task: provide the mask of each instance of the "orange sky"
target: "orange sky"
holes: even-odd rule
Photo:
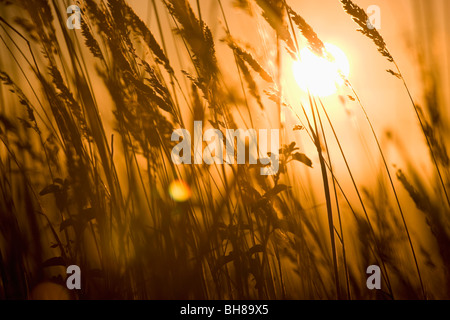
[[[384,71],[395,67],[379,54],[371,40],[356,31],[357,26],[343,10],[339,0],[324,0],[316,1],[292,0],[287,2],[295,10],[312,26],[322,41],[331,43],[339,47],[345,52],[350,63],[350,79],[365,107],[388,157],[389,165],[403,166],[400,155],[406,150],[399,151],[396,145],[389,144],[385,136],[386,129],[392,132],[394,139],[405,147],[425,175],[432,173],[425,143],[410,101],[401,81]],[[446,0],[434,0],[430,1],[418,0],[358,0],[357,4],[364,8],[374,5],[380,6],[381,13],[381,27],[380,31],[399,66],[417,103],[422,105],[423,87],[418,66],[418,51],[429,51],[428,56],[438,60],[443,70],[450,70],[447,57],[449,39],[448,26],[445,22],[444,12],[448,12],[450,2]],[[344,148],[349,156],[355,162],[350,165],[363,177],[377,168],[380,160],[379,155],[368,125],[356,102],[347,101],[345,109],[336,96],[323,99],[332,115],[336,131],[342,139]],[[223,0],[224,9],[231,33],[235,38],[249,44],[254,48],[256,55],[269,70],[274,61],[273,32],[262,17],[255,15],[253,23],[248,23],[248,14],[231,6],[232,1]],[[202,17],[215,35],[217,53],[222,64],[222,72],[236,79],[236,83],[227,85],[239,87],[236,67],[231,59],[231,51],[219,40],[225,35],[223,18],[217,1],[201,0]],[[287,100],[294,105],[297,100],[298,87],[293,79],[288,55],[284,61],[285,67],[282,79]],[[151,2],[132,0],[130,2],[145,21],[149,23],[155,35],[159,37]],[[176,55],[175,47],[183,54],[183,45],[181,41],[174,40],[165,33],[166,43],[170,54]],[[165,13],[161,20],[164,30],[168,31],[174,26],[160,4],[159,11]],[[444,72],[441,78],[442,88],[449,88],[449,74]],[[292,138],[303,140],[308,151],[308,141],[303,133]],[[352,93],[345,87],[341,94],[346,95]],[[196,1],[191,1],[192,8],[197,12]],[[287,122],[296,120],[287,113]],[[444,89],[447,95],[446,105],[449,105],[448,90]],[[181,58],[181,69],[185,68]],[[340,153],[335,150],[337,159]],[[423,43],[424,37],[429,42]],[[262,83],[261,90],[266,88]],[[310,143],[309,149],[314,150]]]

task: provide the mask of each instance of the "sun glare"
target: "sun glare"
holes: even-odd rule
[[[192,191],[187,183],[181,180],[173,180],[169,186],[169,194],[174,201],[179,202],[184,202],[190,199],[192,195]]]
[[[318,56],[308,48],[305,48],[300,51],[300,57],[299,61],[294,61],[293,66],[293,72],[296,80],[301,89],[314,95],[324,97],[334,94],[340,86],[344,84],[341,74],[345,75],[345,78],[349,76],[350,67],[346,56],[343,51],[336,46],[325,42],[325,47],[328,52],[334,59],[333,61]]]

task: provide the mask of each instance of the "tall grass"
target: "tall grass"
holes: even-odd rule
[[[380,167],[370,176],[377,182],[368,188],[358,176],[326,102],[308,93],[305,102],[296,95],[291,100],[283,87],[284,62],[299,58],[299,48],[306,43],[316,54],[328,57],[322,41],[304,17],[286,0],[207,1],[153,0],[148,2],[149,16],[137,11],[124,0],[79,0],[82,13],[81,31],[66,28],[68,1],[1,1],[0,126],[0,298],[7,299],[41,298],[49,281],[65,287],[65,268],[74,263],[82,269],[82,289],[62,296],[77,299],[347,299],[450,298],[450,274],[450,236],[446,191],[450,161],[446,149],[448,124],[438,77],[428,77],[428,69],[423,71],[427,103],[421,108],[417,105],[398,67],[392,73],[402,79],[424,133],[436,174],[425,182],[414,160],[403,153],[406,167],[398,168],[394,176],[376,127],[357,91],[346,78],[349,91],[367,119],[381,159]],[[273,176],[260,176],[261,165],[175,165],[171,159],[173,130],[186,127],[193,134],[193,121],[202,121],[204,127],[220,130],[246,128],[282,129],[283,135],[279,152],[280,170]],[[230,22],[233,13],[240,13],[258,33],[269,35],[259,49],[246,42]],[[366,268],[374,263],[382,269],[382,290],[368,290]],[[362,27],[367,16],[354,2],[341,0],[347,13]],[[364,30],[388,61],[395,62],[378,31]],[[208,25],[208,6],[215,4],[221,24]],[[170,193],[175,181],[180,181],[187,200]],[[297,123],[294,128],[287,126],[286,114],[293,114]],[[415,218],[427,223],[411,231],[410,224]],[[432,281],[437,269],[443,271],[438,281]],[[443,280],[447,290],[438,287]],[[429,70],[440,68],[436,62]]]

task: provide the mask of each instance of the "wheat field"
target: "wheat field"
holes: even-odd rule
[[[450,9],[448,0],[365,1],[361,0],[133,0],[0,0],[0,299],[266,299],[347,300],[450,299],[450,193],[449,126],[450,86],[449,25],[445,23]],[[66,289],[67,266],[78,265],[81,271],[81,289]],[[368,266],[379,266],[380,284],[376,289],[368,287]],[[228,130],[248,131],[259,132],[256,146],[249,137],[229,137]],[[381,27],[376,28],[372,15],[365,9],[372,4],[381,8]],[[338,77],[330,79],[320,68],[321,64],[337,68]],[[345,52],[341,61],[330,42]],[[206,139],[207,132],[215,132],[215,139]]]

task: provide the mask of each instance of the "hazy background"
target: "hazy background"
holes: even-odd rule
[[[322,41],[337,45],[346,55],[350,64],[349,79],[362,101],[380,141],[413,237],[414,244],[419,248],[428,248],[434,262],[440,259],[425,217],[417,208],[395,175],[397,169],[414,169],[424,181],[424,186],[435,199],[442,199],[442,190],[436,183],[436,174],[422,133],[403,82],[384,70],[395,68],[377,50],[372,41],[355,30],[357,26],[344,11],[339,0],[325,0],[313,1],[287,0],[288,4],[306,20]],[[376,4],[381,10],[381,33],[398,65],[417,105],[425,106],[427,90],[433,89],[438,92],[440,108],[444,122],[449,120],[450,92],[450,27],[447,22],[450,11],[450,0],[390,0],[370,1],[356,1],[363,9]],[[258,12],[251,14],[234,6],[237,1],[222,0],[225,20],[218,1],[210,0],[198,0],[202,12],[197,11],[197,1],[189,1],[195,13],[202,18],[212,31],[221,72],[221,84],[235,101],[234,115],[242,115],[240,126],[250,127],[250,117],[244,106],[240,82],[232,51],[221,40],[226,36],[225,27],[227,23],[234,38],[249,47],[259,62],[270,72],[276,75],[276,56],[275,33]],[[357,103],[348,98],[354,95],[349,88],[343,87],[337,94],[322,99],[331,117],[358,186],[377,196],[386,191],[393,213],[397,213],[379,152],[369,126]],[[296,142],[313,163],[313,169],[295,164],[285,182],[292,186],[294,196],[300,199],[308,218],[320,213],[322,228],[326,230],[326,212],[319,158],[314,146],[304,130],[294,132],[292,128],[300,123],[295,114],[302,116],[300,104],[308,105],[308,97],[297,85],[293,77],[290,57],[283,49],[281,83],[285,99],[294,110],[284,109],[283,143]],[[195,70],[187,54],[185,43],[174,31],[176,24],[161,1],[155,1],[158,19],[152,1],[129,0],[128,1],[165,49],[185,94],[191,91],[191,83],[181,70],[194,74]],[[117,123],[114,113],[115,104],[97,71],[101,65],[82,44],[76,50],[83,55],[98,105],[106,137],[116,136],[115,152],[112,157],[125,195],[143,191],[130,183],[127,160],[117,139]],[[42,94],[39,82],[31,76],[29,85],[22,74],[30,75],[29,66],[2,28],[1,32],[9,49],[2,44],[0,51],[0,69],[13,76],[34,104],[38,105],[31,88]],[[354,207],[360,212],[358,199],[331,130],[327,125],[326,132],[335,174]],[[270,89],[263,81],[257,80],[266,109],[262,110],[252,101],[250,114],[255,128],[279,128],[277,106],[266,97],[263,90]],[[432,276],[436,269],[430,267],[423,255],[418,259],[428,286],[438,296],[446,290],[441,285],[442,278]],[[0,90],[1,111],[12,117],[20,116],[24,111],[16,109],[16,98],[3,85]],[[346,223],[344,230],[350,241],[357,241],[358,234],[350,211],[341,197],[343,219]],[[192,132],[193,118],[182,97],[181,90],[177,90],[186,127]],[[410,252],[406,247],[395,252],[408,270],[413,270]],[[143,58],[152,58],[149,49],[142,44],[136,46],[136,54]],[[10,22],[15,15],[14,10],[6,9],[0,15]],[[210,194],[218,196],[224,190],[220,184],[211,186]],[[26,57],[31,61],[31,57],[23,40],[15,35]],[[353,251],[349,247],[348,256],[358,260],[356,244]],[[45,186],[39,172],[33,172],[41,188]],[[42,198],[42,204],[51,206],[54,199]],[[144,168],[146,159],[138,154],[137,160]],[[306,46],[305,40],[297,33],[301,48]],[[0,149],[0,156],[8,158],[7,149]],[[38,63],[46,62],[36,49]],[[63,54],[67,57],[72,54],[62,45]],[[81,31],[74,30],[75,35],[82,40]],[[73,3],[65,1],[58,3],[63,7]],[[361,279],[365,277],[364,270],[359,270]],[[407,277],[415,279],[412,271]],[[56,33],[62,40],[62,31]],[[158,27],[159,22],[162,27],[161,33]],[[185,167],[181,172],[189,172]],[[158,184],[155,188],[164,188]],[[162,190],[167,197],[167,190]]]

